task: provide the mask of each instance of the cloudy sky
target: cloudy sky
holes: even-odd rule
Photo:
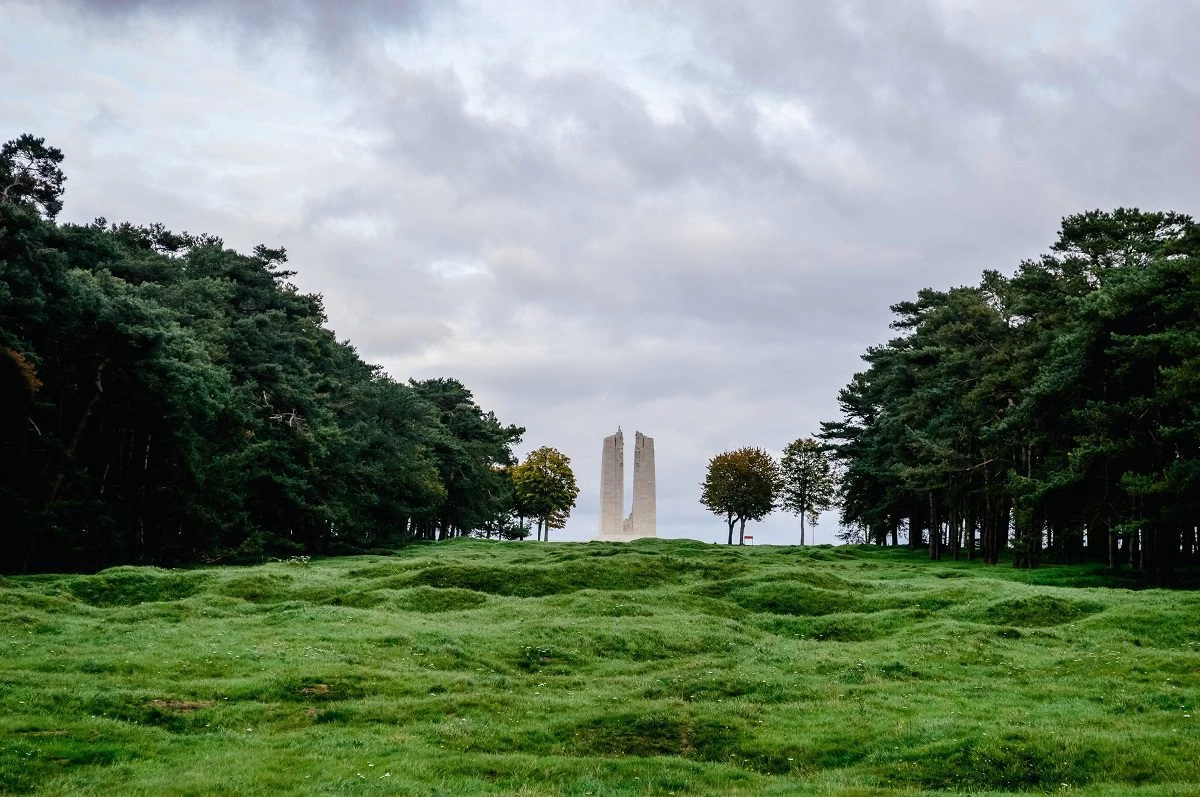
[[[126,220],[221,235],[230,246],[285,245],[302,289],[324,295],[331,326],[397,379],[457,376],[504,420],[528,427],[524,449],[551,444],[571,456],[583,492],[563,539],[587,539],[597,529],[600,440],[619,425],[657,440],[660,534],[715,540],[724,527],[697,502],[706,460],[742,444],[777,450],[836,414],[836,394],[857,368],[864,347],[888,338],[888,305],[924,287],[972,283],[984,267],[1005,270],[1047,249],[1063,214],[1124,205],[1200,214],[1200,1],[894,0],[497,1],[345,0],[0,0],[0,141],[30,131],[64,150],[69,180],[63,221]],[[795,519],[778,515],[755,529],[757,541],[783,543],[797,538]],[[828,543],[836,525],[830,516],[816,530]]]

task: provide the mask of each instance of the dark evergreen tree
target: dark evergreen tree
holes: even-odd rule
[[[524,429],[505,425],[476,405],[469,391],[454,379],[398,384],[327,330],[320,297],[301,293],[291,282],[284,250],[258,246],[249,256],[229,249],[216,237],[127,224],[56,225],[52,218],[61,206],[61,153],[25,136],[2,150],[0,178],[9,189],[0,205],[0,396],[0,501],[6,508],[5,528],[15,532],[0,568],[9,571],[101,567],[113,564],[254,560],[267,556],[353,552],[417,537],[451,536],[489,525],[508,512],[505,467]]]
[[[1009,546],[1016,566],[1034,567],[1048,557],[1069,562],[1087,556],[1118,568],[1127,564],[1169,584],[1180,561],[1196,561],[1198,417],[1200,402],[1200,294],[1200,228],[1186,215],[1119,209],[1110,213],[1093,211],[1064,219],[1058,240],[1044,257],[1022,263],[1011,279],[989,270],[978,287],[920,291],[916,299],[893,306],[901,336],[864,354],[868,366],[840,393],[843,420],[823,424],[822,436],[845,467],[841,490],[843,523],[865,528],[873,542],[896,542],[898,529],[907,528],[910,545],[928,545],[931,558],[965,550],[993,564]]]

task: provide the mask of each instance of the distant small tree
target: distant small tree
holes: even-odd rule
[[[868,539],[866,526],[858,524],[851,525],[842,527],[839,531],[835,532],[835,537],[844,543],[849,545],[866,544]]]
[[[715,514],[725,516],[728,527],[728,544],[732,546],[734,525],[739,525],[739,545],[743,545],[746,520],[762,520],[775,508],[779,489],[779,470],[771,456],[759,448],[746,447],[714,456],[709,462],[700,500],[703,505]]]
[[[780,462],[781,484],[781,507],[800,517],[801,529],[800,544],[805,545],[805,518],[815,527],[821,514],[833,506],[836,486],[832,466],[821,444],[813,438],[802,438],[794,441],[785,448]]]
[[[49,219],[54,219],[62,207],[61,199],[64,189],[65,176],[59,165],[65,156],[58,148],[46,147],[44,138],[37,138],[29,134],[24,134],[0,146],[0,201],[32,209]]]
[[[497,476],[496,510],[493,516],[485,520],[478,529],[473,531],[473,535],[490,539],[494,536],[501,539],[510,540],[524,539],[532,533],[527,519],[527,513],[518,501],[513,476],[515,465],[494,465],[493,469]]]
[[[522,540],[529,536],[532,531],[527,521],[520,520],[515,516],[510,514],[500,516],[486,523],[483,527],[472,532],[474,536],[490,539],[494,536],[499,539],[508,540]]]
[[[537,520],[537,540],[548,539],[550,528],[563,528],[579,492],[568,457],[552,447],[543,447],[531,452],[524,461],[511,469],[517,507],[521,518],[528,517]]]

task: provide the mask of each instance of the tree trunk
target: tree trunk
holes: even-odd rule
[[[103,393],[102,375],[110,360],[107,356],[98,365],[94,379],[95,392],[87,404],[83,413],[79,420],[66,450],[66,460],[52,482],[47,502],[47,506],[55,502],[67,469],[74,456],[92,414]]]
[[[947,543],[951,557],[956,561],[960,558],[961,538],[961,526],[959,518],[960,512],[960,504],[954,503],[950,511],[948,520],[947,531]]]
[[[984,504],[981,519],[981,551],[984,562],[992,565],[991,552],[994,546],[993,536],[995,519],[992,504],[992,498],[990,488],[990,472],[986,463],[983,468],[984,484]]]
[[[998,521],[994,532],[995,537],[992,555],[992,564],[998,564],[998,560],[1001,553],[1006,549],[1008,541],[1010,525],[1012,520],[1011,511],[1011,504],[1007,502],[1000,507]]]
[[[746,520],[744,517],[740,519],[739,536],[739,545],[744,545],[744,532]]]
[[[727,514],[728,532],[728,538],[727,545],[733,545],[733,533],[736,520],[731,512]]]
[[[941,544],[942,536],[940,519],[938,515],[933,493],[931,490],[927,495],[929,511],[928,522],[929,533],[928,550],[928,558],[935,561],[941,559]]]
[[[138,530],[137,535],[137,561],[145,561],[146,553],[146,542],[145,525],[147,484],[149,477],[149,467],[152,439],[152,433],[147,431],[145,439],[142,473],[139,486]]]

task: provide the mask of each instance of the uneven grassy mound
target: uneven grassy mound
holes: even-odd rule
[[[1113,588],[1093,566],[1027,572],[956,562],[931,563],[907,551],[848,548],[729,548],[686,541],[647,540],[629,544],[508,544],[465,541],[416,546],[383,556],[182,571],[121,567],[90,576],[17,577],[0,580],[0,617],[6,647],[0,661],[0,793],[57,795],[316,794],[668,795],[1030,793],[1171,796],[1200,793],[1200,730],[1194,713],[1200,690],[1200,593]]]
[[[175,601],[190,597],[200,591],[209,578],[203,573],[165,571],[155,568],[117,567],[103,571],[95,576],[75,578],[67,583],[68,588],[73,595],[89,605],[102,607],[131,606],[149,602]]]
[[[670,556],[633,555],[575,558],[543,567],[517,567],[492,564],[452,563],[427,567],[399,580],[401,584],[418,584],[441,588],[460,588],[506,596],[535,597],[568,593],[588,589],[613,590],[643,590],[669,583],[679,583],[690,577],[707,577],[715,573],[729,572],[730,568],[718,566],[708,567]]]
[[[988,622],[1001,625],[1011,625],[1033,627],[1050,626],[1073,622],[1083,617],[1103,611],[1104,604],[1045,595],[1035,595],[1027,597],[1006,600],[988,608],[986,615]]]

